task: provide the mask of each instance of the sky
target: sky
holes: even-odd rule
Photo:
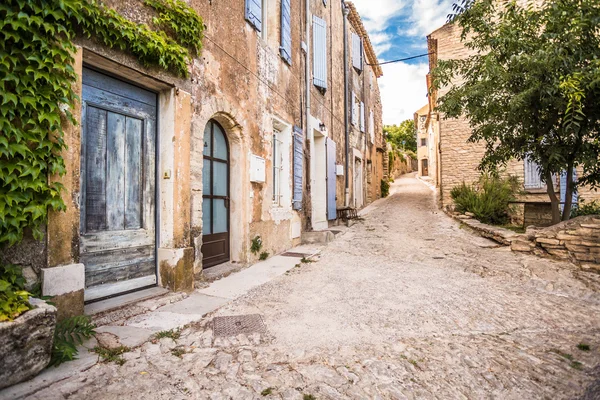
[[[355,5],[368,32],[379,62],[394,60],[427,53],[427,35],[444,24],[455,0],[351,0]],[[425,77],[428,72],[428,57],[423,57],[418,59],[381,66],[384,74],[379,80],[383,109],[383,121],[385,125],[398,124],[407,119],[412,119],[414,112],[427,103],[427,93]]]

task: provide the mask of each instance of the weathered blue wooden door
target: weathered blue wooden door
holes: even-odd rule
[[[337,217],[336,194],[336,186],[337,182],[336,175],[336,143],[329,138],[326,139],[327,157],[326,163],[327,167],[327,220],[335,220]]]
[[[80,260],[85,266],[85,300],[90,301],[156,284],[155,239],[155,149],[157,102],[156,94],[89,69],[83,70],[81,169],[81,183]]]

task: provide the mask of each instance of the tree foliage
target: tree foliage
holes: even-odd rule
[[[409,150],[413,152],[417,152],[417,146],[415,126],[413,120],[408,119],[402,122],[399,126],[395,125],[385,125],[383,129],[386,139],[390,143],[394,145],[396,149]]]
[[[449,86],[449,91],[439,99],[438,109],[448,118],[466,117],[473,129],[469,141],[486,143],[486,152],[480,166],[482,170],[494,169],[504,165],[511,159],[523,160],[527,158],[539,164],[539,172],[548,187],[548,194],[552,203],[554,222],[560,220],[559,204],[552,177],[566,170],[567,174],[566,200],[562,219],[569,219],[572,194],[580,184],[588,184],[596,188],[600,182],[599,144],[600,111],[600,3],[596,0],[549,0],[537,7],[531,6],[522,7],[514,0],[504,4],[494,0],[463,0],[455,5],[452,22],[461,26],[463,44],[476,54],[465,59],[441,60],[433,71],[435,89]],[[572,181],[572,173],[578,166],[584,170],[577,183]]]

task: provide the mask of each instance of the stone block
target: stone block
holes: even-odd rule
[[[596,260],[596,258],[592,255],[588,253],[572,253],[576,260],[581,261],[595,262]]]
[[[585,246],[570,244],[571,243],[566,243],[565,247],[570,251],[575,252],[589,253],[589,248]]]
[[[313,232],[302,232],[301,236],[301,240],[302,244],[326,244],[334,240],[334,234],[329,231],[315,231]]]
[[[194,290],[194,248],[190,247],[186,248],[174,248],[176,249],[162,248],[158,248],[159,282],[160,285],[173,291],[184,291],[188,292]]]
[[[550,238],[538,237],[537,239],[536,237],[536,242],[543,244],[555,245],[559,245],[560,243],[561,242],[557,239]],[[537,238],[537,235],[536,236]]]
[[[84,299],[85,269],[84,264],[71,264],[42,269],[42,294],[45,296],[52,296],[52,302],[57,306],[57,319],[62,320],[72,316],[84,314]]]
[[[552,255],[562,259],[566,259],[570,257],[568,256],[570,255],[568,251],[563,249],[547,249],[547,252]]]
[[[34,377],[46,367],[50,361],[57,311],[55,307],[47,304],[41,300],[31,299],[31,303],[36,307],[10,322],[0,322],[0,351],[2,362],[2,368],[0,368],[0,389],[4,388]]]
[[[555,237],[556,239],[561,240],[567,240],[565,241],[575,240],[579,239],[579,237],[575,235],[569,234],[568,233],[564,231],[560,231]]]
[[[531,252],[534,248],[535,247],[531,242],[527,242],[518,240],[516,241],[511,242],[511,249],[512,251],[523,252]]]
[[[584,269],[590,269],[598,271],[600,271],[600,264],[596,263],[582,263],[581,266]]]
[[[595,247],[600,247],[600,241],[598,240],[584,240],[579,242],[578,244],[585,246],[594,248]]]
[[[53,296],[60,295],[81,290],[85,288],[85,268],[84,264],[71,264],[69,265],[65,265],[42,269],[42,292],[44,296]]]
[[[583,224],[579,225],[583,228],[586,228],[591,229],[600,230],[600,224],[593,224],[585,223],[587,224]]]

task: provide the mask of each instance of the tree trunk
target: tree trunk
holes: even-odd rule
[[[549,196],[551,202],[552,214],[552,224],[556,224],[561,221],[560,204],[560,199],[556,195],[554,188],[554,184],[552,178],[552,174],[549,172],[545,172],[545,179],[547,186],[547,192]]]
[[[562,221],[566,221],[570,219],[571,210],[572,206],[572,199],[574,190],[573,173],[573,163],[569,163],[566,173],[567,174],[566,179],[565,202],[563,210]]]

